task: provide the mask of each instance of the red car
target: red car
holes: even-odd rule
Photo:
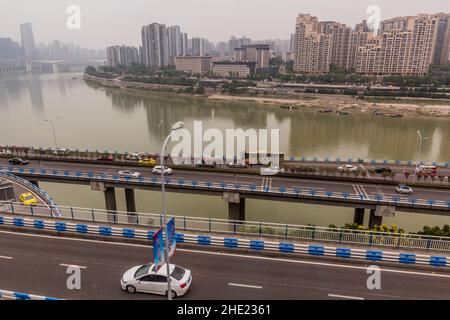
[[[97,161],[114,161],[114,157],[111,155],[107,155],[109,156],[102,156],[98,158],[97,157]]]

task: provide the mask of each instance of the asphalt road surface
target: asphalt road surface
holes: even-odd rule
[[[329,262],[307,258],[274,258],[246,255],[181,249],[177,249],[173,262],[191,270],[193,275],[193,284],[184,299],[313,299],[450,299],[450,274],[412,269],[389,268],[381,267],[381,289],[368,290],[367,285],[368,276],[366,266],[354,265],[350,262]],[[149,262],[152,258],[152,250],[151,246],[102,242],[91,240],[58,238],[50,236],[26,234],[0,231],[0,289],[67,299],[165,299],[165,297],[145,294],[129,294],[121,290],[119,281],[123,273],[131,267]],[[81,290],[69,290],[66,286],[67,277],[65,265],[77,265],[81,267]]]

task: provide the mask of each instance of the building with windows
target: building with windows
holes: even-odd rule
[[[157,23],[153,23],[142,27],[141,35],[142,37],[142,51],[143,55],[142,60],[145,66],[151,69],[160,69],[168,66],[169,62],[169,46],[168,42],[167,29],[165,25]]]
[[[225,61],[221,62],[213,62],[212,67],[212,72],[214,76],[225,78],[246,78],[251,75],[255,73],[256,69],[256,62],[236,62]]]
[[[201,75],[209,73],[211,70],[211,65],[212,57],[208,56],[179,56],[175,58],[175,62],[174,60],[176,70],[180,71],[189,72],[195,74],[201,74]]]
[[[235,62],[256,62],[256,72],[260,69],[265,69],[269,68],[270,62],[270,46],[267,44],[255,44],[251,45],[243,45],[239,48],[235,48]]]
[[[107,61],[109,66],[114,67],[121,65],[128,67],[129,66],[140,63],[139,55],[139,51],[136,47],[132,47],[121,45],[123,46],[112,46],[107,48]]]
[[[25,59],[33,59],[37,58],[36,55],[36,49],[34,37],[31,23],[26,23],[21,25],[20,26],[21,44],[22,46]]]

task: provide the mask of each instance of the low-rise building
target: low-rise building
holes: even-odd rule
[[[231,62],[214,62],[213,64],[212,71],[215,76],[226,78],[228,77],[233,78],[245,78],[255,73],[256,67],[256,62]]]
[[[212,57],[208,56],[179,56],[174,58],[175,60],[175,66],[176,70],[180,71],[189,72],[195,74],[206,74],[211,71],[211,65]]]

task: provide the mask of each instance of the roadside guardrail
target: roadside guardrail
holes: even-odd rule
[[[206,234],[223,234],[234,237],[239,236],[252,236],[269,239],[282,239],[286,241],[312,241],[343,244],[351,244],[372,247],[381,247],[402,248],[450,252],[450,237],[442,237],[402,233],[382,232],[302,225],[285,224],[249,221],[236,221],[223,219],[177,216],[170,216],[175,218],[176,231],[195,232]],[[161,214],[103,210],[101,209],[59,206],[62,219],[102,223],[110,225],[120,224],[131,227],[160,228],[163,224],[163,219]],[[42,206],[28,206],[15,202],[0,202],[0,213],[28,215],[37,218],[49,218],[53,216],[50,208]]]
[[[36,295],[32,294],[17,292],[2,290],[0,290],[0,300],[4,299],[7,300],[61,300],[61,299]]]
[[[330,256],[345,259],[353,258],[356,259],[374,261],[382,261],[412,265],[416,264],[421,265],[427,265],[437,267],[448,267],[450,263],[450,257],[433,255],[426,255],[403,252],[390,252],[382,250],[368,250],[343,247],[332,247],[314,244],[301,244],[288,242],[274,241],[269,241],[257,239],[244,239],[232,237],[226,237],[206,235],[198,235],[183,233],[175,233],[176,242],[181,243],[195,244],[201,246],[216,246],[220,247],[248,249],[257,252],[273,252],[305,254],[315,256]],[[56,231],[62,235],[67,232],[71,232],[81,236],[84,236],[88,234],[101,236],[106,238],[111,237],[117,237],[125,239],[137,239],[152,240],[156,230],[148,230],[129,228],[117,227],[105,225],[92,225],[68,222],[55,219],[53,220],[44,220],[37,218],[28,218],[9,216],[0,216],[0,225],[12,226],[19,228],[32,228],[40,230],[51,230]]]

